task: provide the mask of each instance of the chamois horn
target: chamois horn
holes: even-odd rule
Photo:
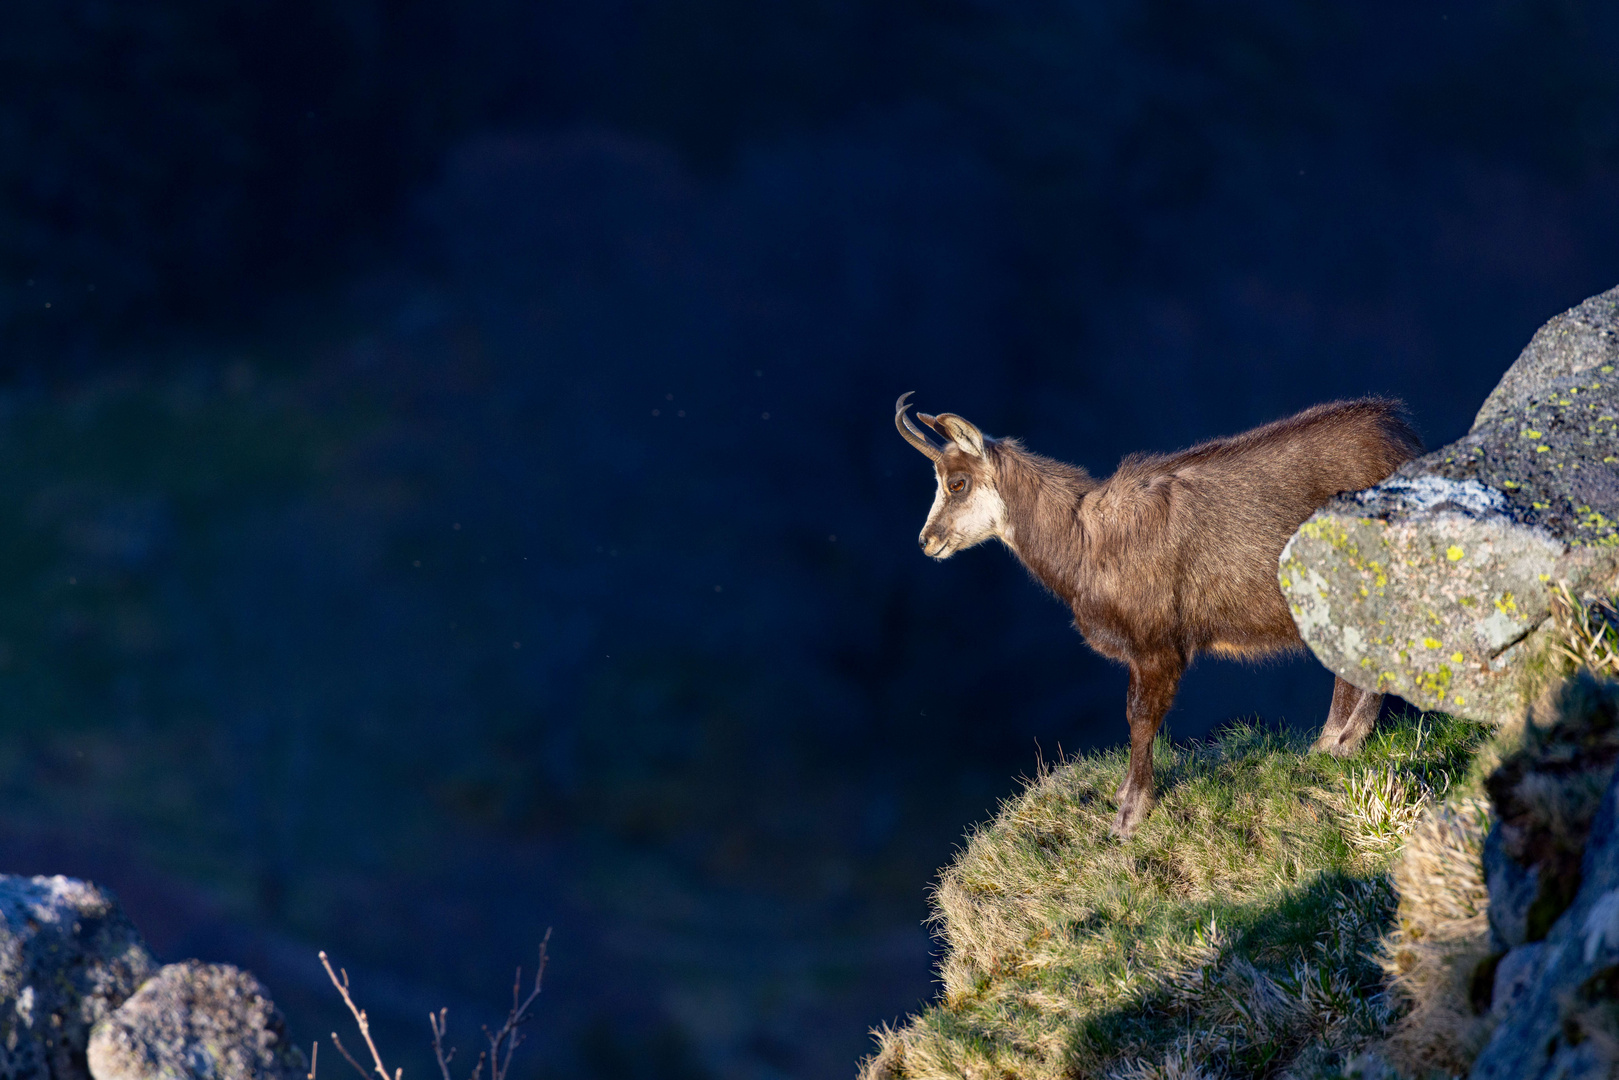
[[[920,452],[934,462],[939,461],[942,455],[942,448],[936,445],[919,429],[911,421],[907,413],[908,399],[915,391],[910,391],[900,396],[896,403],[895,421],[896,427],[904,439]]]

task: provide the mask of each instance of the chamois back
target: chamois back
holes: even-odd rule
[[[1314,511],[1340,492],[1359,490],[1381,481],[1421,447],[1395,401],[1366,399],[1324,404],[1235,436],[1211,440],[1172,455],[1132,455],[1079,506],[1093,543],[1089,566],[1110,568],[1096,594],[1107,608],[1132,596],[1141,630],[1129,637],[1172,643],[1188,658],[1205,648],[1226,654],[1256,656],[1298,646],[1299,638],[1276,581],[1278,557],[1287,540]]]

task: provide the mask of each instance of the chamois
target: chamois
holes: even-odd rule
[[[957,414],[917,415],[917,419],[945,440],[937,444],[907,416],[909,392],[896,402],[895,424],[903,438],[934,463],[938,491],[919,539],[923,553],[940,560],[994,537],[1004,543],[1038,581],[1072,608],[1075,627],[1094,651],[1129,667],[1126,714],[1130,729],[1130,763],[1118,793],[1114,834],[1129,837],[1154,806],[1151,745],[1187,667],[1200,652],[1250,660],[1304,647],[1278,585],[1278,560],[1286,541],[1311,514],[1336,494],[1375,485],[1421,449],[1397,402],[1372,398],[1323,404],[1233,437],[1212,440],[1175,454],[1126,456],[1112,476],[1097,482],[1085,470],[1029,452],[1015,438],[992,439]],[[1337,678],[1327,721],[1313,749],[1342,756],[1354,752],[1375,723],[1382,697]]]

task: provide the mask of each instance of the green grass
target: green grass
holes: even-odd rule
[[[944,948],[941,999],[900,1028],[878,1031],[879,1052],[864,1064],[861,1077],[1248,1077],[1332,1075],[1343,1058],[1383,1033],[1392,1015],[1374,953],[1396,910],[1388,869],[1404,838],[1433,796],[1478,780],[1469,774],[1485,728],[1441,715],[1412,715],[1385,726],[1349,761],[1309,754],[1302,738],[1239,724],[1205,744],[1155,746],[1160,803],[1133,839],[1110,838],[1114,791],[1125,769],[1125,750],[1076,758],[1041,773],[989,823],[976,829],[935,890],[935,919]]]

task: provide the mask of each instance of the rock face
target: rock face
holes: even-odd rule
[[[1282,552],[1278,578],[1306,643],[1329,669],[1361,688],[1396,694],[1419,706],[1504,723],[1522,714],[1526,666],[1538,652],[1540,627],[1551,611],[1551,586],[1565,581],[1575,592],[1613,588],[1619,555],[1619,287],[1556,317],[1540,329],[1486,400],[1467,436],[1405,465],[1380,486],[1337,498],[1306,521]]]
[[[1551,927],[1544,941],[1517,946],[1502,958],[1496,970],[1493,1008],[1500,1019],[1490,1040],[1474,1063],[1471,1080],[1594,1080],[1611,1077],[1619,1066],[1619,833],[1614,824],[1619,785],[1610,785],[1591,830],[1581,869],[1581,885],[1572,902]]]
[[[307,1075],[309,1065],[301,1051],[287,1040],[282,1017],[263,988],[251,974],[230,966],[189,961],[165,966],[122,1005],[95,1026],[87,1048],[90,1073],[97,1080],[293,1080]]]
[[[92,1025],[125,1001],[154,966],[136,930],[110,895],[88,883],[60,876],[27,878],[0,875],[0,1036],[0,1080],[88,1080],[85,1053]]]
[[[1619,1062],[1619,833],[1615,827],[1619,749],[1619,684],[1583,672],[1547,691],[1529,711],[1520,744],[1505,754],[1484,782],[1497,819],[1483,846],[1483,867],[1489,891],[1490,957],[1473,970],[1471,991],[1475,1013],[1488,997],[1492,1035],[1471,1066],[1475,1080],[1543,1080],[1609,1077]]]

